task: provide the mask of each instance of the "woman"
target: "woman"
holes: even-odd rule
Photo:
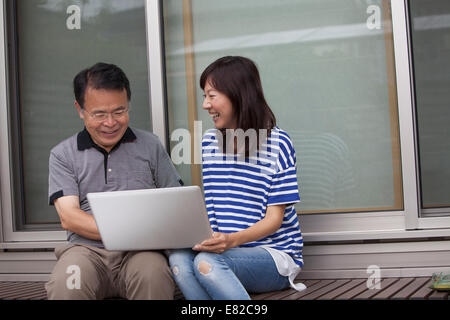
[[[295,151],[288,135],[276,125],[275,117],[265,100],[258,70],[252,61],[243,57],[222,57],[208,66],[201,76],[200,85],[204,92],[203,108],[210,114],[217,130],[210,130],[204,136],[202,143],[203,177],[206,205],[211,226],[214,232],[213,236],[190,249],[172,251],[169,260],[175,280],[186,299],[250,299],[248,292],[258,293],[283,289],[291,286],[299,290],[305,287],[301,284],[294,286],[293,280],[303,266],[302,251],[302,237],[294,204],[300,201],[298,192]],[[242,144],[246,137],[255,143]]]

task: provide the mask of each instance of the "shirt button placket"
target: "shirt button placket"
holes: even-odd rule
[[[108,154],[108,162],[110,166],[110,163],[111,154]],[[110,167],[108,169],[109,174],[110,173],[112,172],[112,168]]]
[[[110,166],[110,162],[111,154],[108,154],[107,159],[108,157],[108,164],[109,168],[107,169],[108,175],[108,181],[110,180],[111,176],[112,168]]]

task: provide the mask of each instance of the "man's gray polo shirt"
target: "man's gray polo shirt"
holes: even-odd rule
[[[182,182],[170,158],[156,135],[142,130],[128,128],[120,141],[109,153],[95,144],[86,129],[60,143],[51,150],[49,161],[49,202],[52,206],[55,200],[60,197],[72,195],[80,197],[80,209],[92,215],[86,195],[90,192],[97,192],[181,186]],[[68,240],[73,243],[83,243],[103,247],[103,242],[87,239],[68,230]]]

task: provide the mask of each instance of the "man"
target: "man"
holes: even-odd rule
[[[56,248],[55,253],[58,259],[46,288],[49,299],[101,299],[113,296],[119,296],[129,299],[173,299],[174,285],[165,255],[157,251],[107,251],[104,247],[86,197],[87,193],[108,191],[180,186],[182,182],[168,155],[156,136],[151,133],[129,127],[129,103],[131,96],[129,81],[123,71],[115,65],[102,63],[98,63],[90,68],[82,71],[74,78],[75,105],[80,117],[84,121],[85,129],[77,134],[63,141],[51,150],[49,161],[49,203],[55,206],[61,221],[62,227],[68,231],[69,244]],[[77,279],[68,277],[79,277],[77,286]]]

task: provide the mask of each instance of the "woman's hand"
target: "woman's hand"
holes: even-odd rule
[[[282,205],[276,205],[268,206],[265,217],[247,229],[238,232],[230,233],[225,233],[215,232],[211,238],[203,241],[202,243],[196,245],[191,249],[198,251],[203,251],[217,253],[222,253],[227,250],[241,245],[247,243],[261,239],[276,232],[280,227],[283,221],[285,206],[283,203]]]
[[[214,232],[211,238],[205,240],[199,244],[195,245],[192,249],[198,251],[203,251],[215,253],[219,254],[235,246],[232,238],[231,234],[226,233]]]

